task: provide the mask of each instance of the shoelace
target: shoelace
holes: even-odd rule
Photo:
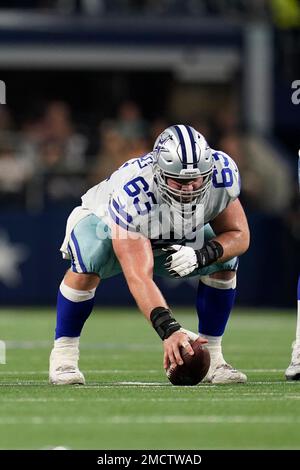
[[[229,364],[227,364],[227,362],[223,364],[221,364],[216,368],[218,369],[222,368],[223,369],[233,369],[233,367]]]

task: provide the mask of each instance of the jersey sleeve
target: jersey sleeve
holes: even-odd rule
[[[237,166],[233,159],[228,155],[224,152],[219,151],[215,151],[213,155],[215,162],[215,166],[213,174],[213,185],[215,188],[219,188],[226,192],[226,196],[228,197],[228,201],[227,206],[231,202],[238,198],[240,193],[241,187],[241,180],[239,171]]]
[[[109,202],[108,211],[111,218],[115,223],[125,230],[135,232],[139,231],[138,228],[138,223],[134,214],[132,210],[132,205],[128,199],[123,195],[121,191],[113,193]]]
[[[152,189],[152,172],[148,165],[140,166],[145,163],[140,159],[134,159],[132,164],[125,166],[120,170],[114,183],[114,187],[110,197],[108,211],[110,216],[113,221],[124,229],[141,233],[147,236],[148,230],[149,215],[153,207],[156,203],[156,199]]]

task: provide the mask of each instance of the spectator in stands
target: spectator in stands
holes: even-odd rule
[[[12,132],[14,129],[14,125],[13,118],[9,109],[7,106],[0,105],[0,131],[3,136],[3,132],[8,133],[8,132]]]
[[[169,122],[163,117],[160,116],[160,117],[155,118],[154,120],[150,122],[149,133],[149,141],[151,142],[155,141],[156,137],[160,134],[169,126]]]
[[[281,215],[289,206],[292,195],[292,183],[289,168],[285,162],[270,145],[267,141],[258,136],[246,135],[242,137],[237,133],[232,132],[224,135],[220,140],[218,146],[234,158],[239,168],[242,181],[242,200],[245,205],[253,209],[275,215]]]
[[[90,176],[90,183],[95,184],[104,179],[120,166],[126,161],[138,155],[144,155],[150,150],[147,133],[148,131],[148,125],[141,115],[139,107],[133,101],[124,101],[121,105],[117,113],[117,117],[115,121],[105,121],[100,124],[100,149],[95,164],[92,169]]]
[[[120,106],[117,114],[117,118],[116,122],[119,133],[126,139],[130,140],[135,139],[146,138],[148,131],[148,126],[141,114],[141,111],[137,104],[132,101],[124,101]]]
[[[116,122],[107,120],[102,122],[99,127],[100,139],[100,149],[95,162],[91,169],[89,177],[89,182],[92,184],[96,184],[105,179],[116,169],[126,161],[126,140],[120,132]]]
[[[88,144],[87,139],[83,135],[76,132],[74,123],[73,123],[70,110],[67,104],[61,101],[53,101],[47,106],[44,118],[45,140],[48,141],[56,142],[56,145],[61,146],[64,150],[64,167],[71,172],[85,169],[85,154]]]
[[[22,203],[23,198],[26,185],[32,175],[32,167],[29,161],[25,158],[17,154],[12,142],[1,138],[0,147],[0,197],[1,203],[5,206],[10,204],[8,203]]]

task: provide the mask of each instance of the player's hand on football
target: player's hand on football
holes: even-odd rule
[[[173,277],[178,278],[186,276],[194,271],[198,267],[198,263],[196,254],[194,249],[190,247],[179,245],[173,245],[162,250],[172,253],[166,259],[165,266],[169,272]]]
[[[201,345],[202,344],[206,344],[208,341],[206,339],[202,338],[199,337],[199,334],[197,334],[189,330],[185,329],[181,327],[180,330],[182,332],[187,334],[189,342],[192,344],[192,343],[200,338]]]
[[[165,339],[163,343],[164,347],[164,359],[163,363],[164,369],[168,369],[169,366],[174,367],[178,364],[182,366],[183,362],[180,352],[180,348],[183,347],[186,349],[189,354],[193,355],[194,353],[189,341],[187,334],[182,332],[179,330],[172,334],[169,338]]]

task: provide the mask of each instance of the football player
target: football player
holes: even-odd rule
[[[296,338],[292,346],[292,352],[291,361],[288,367],[285,372],[286,380],[300,380],[300,275],[298,279],[297,296],[297,313],[296,334]],[[300,186],[300,151],[299,149],[298,170],[298,174],[299,188]]]
[[[58,294],[56,331],[54,345],[50,357],[50,384],[85,384],[85,379],[78,367],[80,333],[93,308],[95,292],[100,281],[123,271],[130,290],[139,308],[163,341],[165,370],[170,365],[181,364],[180,347],[186,347],[189,353],[193,354],[190,344],[195,338],[195,334],[183,329],[175,319],[166,301],[153,279],[153,274],[181,278],[196,275],[199,279],[196,303],[199,322],[199,334],[209,350],[211,358],[211,365],[205,381],[215,384],[224,383],[246,382],[247,376],[226,362],[222,353],[222,338],[235,298],[238,257],[247,250],[249,243],[249,229],[243,209],[239,201],[240,183],[238,168],[232,159],[223,152],[212,150],[202,135],[192,127],[184,125],[172,125],[159,135],[154,145],[153,152],[139,158],[129,160],[106,180],[90,189],[82,198],[82,205],[74,209],[68,219],[65,238],[61,248],[63,257],[71,260],[71,266],[61,283]],[[170,210],[161,215],[161,208]]]

